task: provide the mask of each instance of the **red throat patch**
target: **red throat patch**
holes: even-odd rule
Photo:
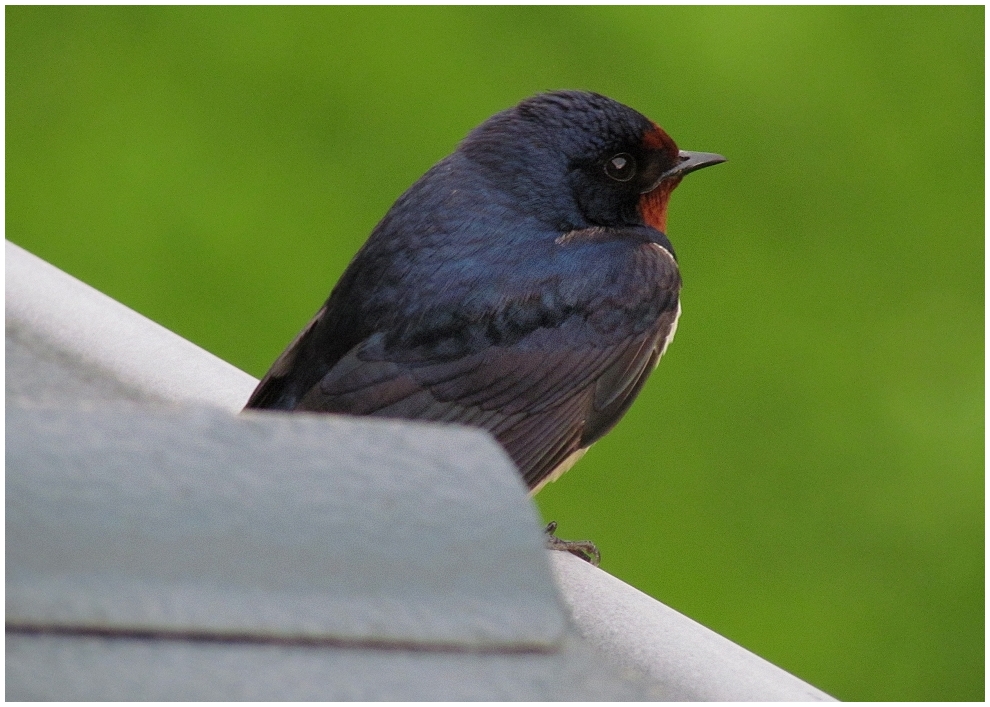
[[[673,178],[664,181],[651,192],[641,195],[639,203],[639,210],[645,224],[666,234],[667,224],[667,212],[670,196],[675,187],[679,184],[681,178]]]
[[[652,192],[641,195],[639,203],[639,210],[645,224],[666,234],[667,222],[667,210],[671,192],[681,182],[679,177],[662,181]],[[675,162],[679,153],[679,149],[674,141],[662,128],[655,124],[652,129],[643,136],[643,144],[647,149],[661,150],[667,153],[671,162]]]

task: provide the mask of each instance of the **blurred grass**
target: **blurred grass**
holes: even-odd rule
[[[844,700],[982,700],[984,692],[983,270],[984,254],[984,11],[982,7],[367,8],[7,7],[6,12],[6,237],[258,377],[320,304],[372,227],[404,189],[485,117],[543,89],[595,89],[637,108],[663,125],[684,148],[723,152],[730,163],[689,178],[674,197],[669,228],[685,274],[684,313],[676,341],[628,417],[563,480],[540,493],[539,504],[566,537],[593,537],[603,550],[605,569]]]

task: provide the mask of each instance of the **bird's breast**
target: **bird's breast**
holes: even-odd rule
[[[682,310],[680,302],[678,300],[676,310],[670,327],[659,343],[659,354],[654,365],[654,369],[659,363],[659,361],[666,351],[668,347],[673,340],[675,335]]]

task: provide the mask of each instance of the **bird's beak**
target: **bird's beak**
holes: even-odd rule
[[[702,168],[725,162],[728,160],[723,156],[715,153],[695,152],[681,150],[679,153],[680,163],[665,174],[665,176],[684,175]]]
[[[657,187],[662,181],[675,177],[682,177],[691,172],[710,166],[726,162],[727,158],[719,154],[714,153],[696,152],[680,150],[679,155],[679,163],[663,173],[644,193],[651,191]]]

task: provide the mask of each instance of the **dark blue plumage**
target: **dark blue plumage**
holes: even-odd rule
[[[506,447],[531,489],[538,489],[610,429],[627,410],[673,334],[679,310],[680,277],[665,229],[667,197],[685,173],[723,160],[717,155],[681,152],[665,132],[640,114],[599,94],[558,91],[531,98],[483,123],[399,198],[362,247],[320,311],[271,368],[250,399],[247,407],[334,412],[454,422],[486,428]]]

